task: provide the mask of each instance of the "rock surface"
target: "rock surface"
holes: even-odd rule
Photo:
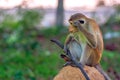
[[[54,78],[53,80],[87,80],[85,78],[79,69],[80,68],[69,66],[65,66],[67,67],[63,67],[60,71]],[[103,75],[99,72],[98,71],[97,69],[93,67],[85,66],[84,69],[88,75],[90,79],[91,80],[105,80]]]

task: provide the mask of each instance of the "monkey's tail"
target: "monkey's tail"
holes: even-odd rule
[[[111,79],[108,75],[102,68],[100,64],[96,64],[98,65],[95,65],[95,68],[104,76],[105,80],[111,80]]]

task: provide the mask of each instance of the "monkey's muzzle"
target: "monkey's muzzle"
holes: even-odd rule
[[[78,21],[74,21],[73,24],[74,27],[76,27],[80,26]]]

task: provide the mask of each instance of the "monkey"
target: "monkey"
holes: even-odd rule
[[[69,29],[69,33],[65,41],[64,46],[64,50],[66,53],[67,49],[69,49],[71,54],[79,64],[80,62],[84,68],[85,64],[86,65],[95,67],[96,68],[102,73],[106,80],[112,80],[109,77],[103,70],[100,66],[100,61],[101,59],[104,46],[102,34],[99,27],[97,23],[94,19],[90,18],[89,18],[81,13],[77,13],[75,14],[74,14],[70,17],[69,22],[70,24]]]

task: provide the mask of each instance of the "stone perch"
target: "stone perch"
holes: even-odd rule
[[[70,66],[65,66],[67,67],[63,67],[60,71],[54,78],[53,80],[86,80],[82,73],[81,72],[79,68]],[[99,72],[96,68],[88,66],[85,66],[84,69],[89,77],[90,79],[91,80],[105,80],[104,76]]]

